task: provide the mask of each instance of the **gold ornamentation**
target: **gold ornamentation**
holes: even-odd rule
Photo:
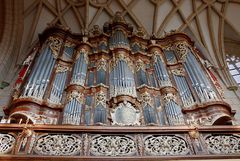
[[[84,95],[81,93],[75,90],[74,90],[70,92],[67,97],[67,102],[70,102],[72,99],[76,99],[79,103],[83,104],[84,100]]]
[[[97,63],[97,71],[100,71],[98,70],[103,69],[105,72],[107,69],[107,63],[105,59],[103,58],[101,58]]]
[[[194,130],[189,131],[189,136],[190,134],[191,138],[196,139],[198,139],[200,135],[198,131],[196,130],[198,129],[194,129]]]
[[[61,47],[62,41],[60,38],[54,37],[49,37],[48,42],[49,42],[49,46],[53,54],[54,58],[57,58],[58,54],[59,51]]]
[[[65,47],[70,47],[68,48],[72,47],[75,47],[77,45],[72,42],[67,40],[64,44]]]
[[[176,101],[176,96],[172,93],[168,93],[164,95],[166,96],[163,97],[164,102],[166,103],[172,101],[170,100]]]
[[[71,69],[67,66],[61,65],[63,64],[58,64],[56,69],[56,73],[62,73],[67,71]]]
[[[147,34],[146,33],[143,28],[144,27],[138,27],[136,33],[135,31],[135,35],[139,36],[137,37],[145,38]]]
[[[146,104],[150,104],[148,105],[153,106],[152,104],[152,100],[151,95],[147,92],[145,92],[141,94],[141,99],[144,107]]]
[[[117,11],[114,16],[113,19],[113,23],[122,23],[126,24],[126,22],[121,13],[122,12]]]
[[[159,57],[157,57],[158,55],[163,63],[162,58],[162,57],[159,51],[156,50],[152,52],[154,63],[158,62],[157,61],[157,58]]]
[[[181,42],[179,42],[175,43],[175,50],[180,57],[181,60],[185,60],[186,57],[188,52],[188,48],[189,44],[188,46],[187,42],[183,41]]]
[[[117,63],[121,60],[125,61],[132,72],[134,73],[134,66],[132,62],[129,57],[127,57],[122,53],[121,53],[117,56],[116,60],[111,62],[110,65],[110,69],[113,70],[113,68],[117,65],[115,64],[119,64]]]
[[[92,29],[89,31],[94,35],[92,36],[97,36],[101,34],[102,32],[99,26],[100,25],[94,25]]]
[[[145,66],[144,62],[140,59],[138,59],[136,63],[136,71],[139,71],[140,69],[144,71],[145,71]]]
[[[185,76],[185,70],[183,68],[180,68],[172,70],[172,73],[177,76]]]
[[[99,91],[101,92],[97,93],[96,98],[96,106],[100,104],[102,104],[105,108],[106,104],[106,96],[104,92],[103,91]]]

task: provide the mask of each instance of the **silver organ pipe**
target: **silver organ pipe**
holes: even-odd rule
[[[165,109],[169,124],[170,125],[179,125],[184,124],[183,114],[182,114],[180,106],[173,100],[172,99],[170,100],[169,101],[165,103]]]
[[[65,85],[66,80],[67,76],[67,71],[62,71],[64,72],[60,72],[56,74],[55,79],[53,83],[53,84],[50,96],[50,101],[54,103],[58,103],[56,104],[60,103],[62,96]]]
[[[46,48],[43,52],[39,57],[29,77],[30,77],[28,83],[25,88],[25,90],[23,93],[22,97],[33,97],[38,99],[42,99],[47,88],[52,71],[55,64],[56,60],[53,55],[49,47],[46,47]]]
[[[84,53],[80,53],[80,55],[78,59],[77,59],[75,64],[74,67],[73,73],[71,81],[71,84],[76,84],[81,85],[83,86],[85,82],[87,70],[87,66],[88,62],[86,57],[88,56],[84,55]]]
[[[136,97],[136,90],[134,77],[133,73],[128,66],[128,64],[123,60],[119,60],[116,65],[110,73],[110,97],[115,97],[119,95],[129,95],[135,97]]]
[[[190,89],[184,76],[175,75],[174,73],[174,78],[178,89],[179,91],[180,96],[182,100],[184,107],[186,108],[194,104],[195,102],[192,94]]]
[[[109,41],[109,45],[110,49],[116,48],[120,47],[118,48],[130,48],[129,41],[127,37],[122,30],[118,29],[113,33],[113,36],[111,37]]]
[[[167,72],[166,68],[162,61],[160,57],[160,55],[155,55],[154,69],[158,80],[159,80],[160,86],[170,86],[171,84],[170,79],[169,81],[169,76]]]
[[[200,66],[199,63],[196,59],[194,55],[189,51],[186,57],[186,59],[184,63],[184,66],[189,76],[193,86],[201,102],[205,102],[213,99],[217,99],[217,98],[216,94],[211,85],[205,74],[204,75],[203,70]]]
[[[64,111],[63,120],[62,124],[69,124],[76,125],[80,125],[81,119],[82,107],[82,103],[81,103],[76,99],[74,98],[70,100],[65,107]]]
[[[156,119],[155,110],[148,104],[143,108],[145,123],[148,124],[156,124]]]

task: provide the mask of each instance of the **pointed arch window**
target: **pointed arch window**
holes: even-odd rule
[[[226,59],[230,74],[232,75],[238,85],[240,85],[240,56],[236,56],[226,55]]]

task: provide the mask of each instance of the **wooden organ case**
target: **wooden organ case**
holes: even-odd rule
[[[141,159],[154,160],[161,158],[166,159],[213,158],[235,158],[239,157],[240,138],[238,134],[240,130],[234,124],[234,112],[228,104],[223,101],[222,90],[209,63],[204,59],[198,49],[194,48],[194,43],[185,33],[170,33],[162,38],[147,38],[141,27],[136,30],[117,12],[114,18],[109,22],[105,23],[102,30],[99,26],[94,26],[90,33],[74,34],[58,25],[47,28],[39,37],[39,45],[34,49],[24,63],[15,87],[10,104],[5,110],[6,117],[0,125],[1,130],[0,139],[6,142],[0,145],[0,153],[5,160],[28,158],[38,160],[42,158],[60,159],[91,160],[98,159],[111,160],[112,158],[137,160]]]

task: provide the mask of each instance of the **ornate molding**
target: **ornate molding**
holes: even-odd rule
[[[176,96],[172,93],[168,93],[164,95],[163,99],[165,103],[172,101],[170,100],[176,101]]]
[[[139,58],[136,62],[136,71],[142,70],[145,71],[145,66],[144,62],[140,59]]]
[[[67,98],[67,102],[69,102],[73,99],[76,99],[79,103],[83,104],[84,100],[84,95],[78,91],[76,90],[71,91],[69,94],[68,92]]]
[[[37,140],[33,151],[40,155],[46,155],[65,156],[71,156],[79,154],[81,149],[82,144],[81,137],[76,135],[70,134],[72,135],[62,134],[46,134],[39,136]]]
[[[150,94],[151,93],[145,92],[141,94],[141,100],[144,107],[146,104],[148,104],[153,107],[153,101]]]
[[[62,65],[63,64],[58,64],[56,69],[56,73],[62,73],[70,70],[70,67]]]
[[[106,94],[102,91],[100,91],[100,92],[96,94],[96,106],[100,104],[102,104],[105,108],[106,106]]]
[[[107,61],[103,58],[102,58],[98,61],[97,62],[97,71],[100,71],[98,70],[103,69],[105,72],[107,69]]]
[[[176,45],[174,47],[177,54],[179,55],[180,59],[184,61],[187,55],[189,48],[188,50],[188,46],[189,46],[187,42],[183,41],[179,41],[181,42],[177,42],[173,45]]]
[[[171,71],[174,75],[179,76],[185,76],[185,70],[182,68],[179,68],[175,69]]]
[[[140,111],[134,108],[129,102],[125,101],[123,102],[118,104],[118,106],[114,109],[112,110],[111,115],[113,122],[112,124],[115,125],[125,126],[129,126],[140,125]]]
[[[95,135],[97,136],[92,137],[91,142],[90,152],[92,155],[99,156],[132,156],[136,155],[137,151],[136,142],[135,144],[134,139],[129,136],[117,136],[111,135],[113,136]]]
[[[0,154],[6,154],[10,152],[11,152],[11,151],[13,148],[15,144],[16,139],[11,135],[9,134],[0,134]]]
[[[240,148],[239,150],[240,142],[240,137],[239,135],[229,134],[223,135],[225,134],[217,134],[215,135],[209,135],[205,137],[205,141],[207,145],[207,147],[210,153],[215,154],[240,154]]]
[[[190,154],[190,149],[186,141],[182,138],[177,136],[171,135],[163,135],[157,136],[151,135],[144,138],[144,142],[145,152],[149,155],[185,155]]]
[[[49,37],[48,41],[49,45],[50,48],[53,54],[54,58],[57,58],[58,56],[59,51],[61,47],[62,41],[61,39],[57,37],[51,37],[53,36]]]
[[[13,113],[8,117],[10,118],[14,116],[15,115],[20,115],[18,114],[26,116],[27,118],[33,122],[33,124],[55,124],[57,123],[57,119],[52,117],[49,117],[45,115],[41,115],[28,111],[18,111]]]

